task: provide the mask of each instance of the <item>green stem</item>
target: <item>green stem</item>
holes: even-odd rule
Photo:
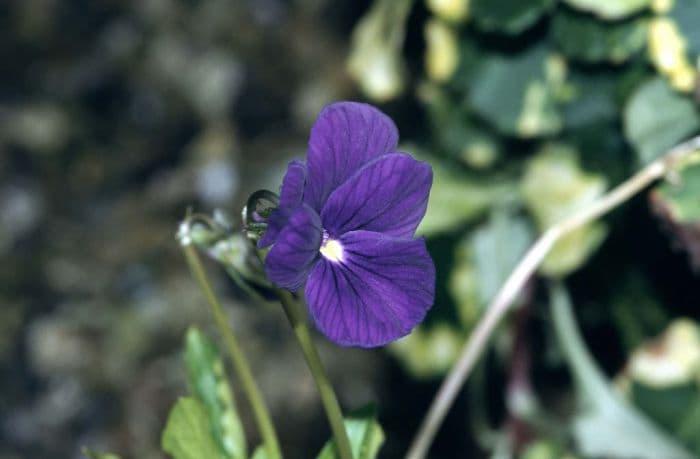
[[[251,406],[258,429],[265,447],[270,458],[278,459],[282,457],[277,435],[266,405],[253,376],[250,366],[226,318],[222,306],[210,285],[203,267],[195,249],[189,244],[183,244],[183,250],[191,271],[200,288],[205,296],[228,351],[232,365],[240,381]]]
[[[288,319],[294,331],[312,375],[318,388],[327,417],[331,427],[340,459],[353,459],[350,443],[345,428],[341,409],[334,391],[326,373],[306,323],[297,302],[289,292],[277,289],[277,293]]]

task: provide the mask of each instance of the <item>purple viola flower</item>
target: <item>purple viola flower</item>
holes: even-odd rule
[[[304,286],[307,305],[317,328],[331,340],[341,345],[368,347],[380,346],[406,335],[422,320],[433,303],[435,287],[435,269],[422,238],[415,239],[415,230],[425,213],[432,180],[432,168],[426,163],[418,161],[407,154],[396,152],[399,132],[391,119],[371,105],[351,102],[341,102],[325,107],[311,130],[307,162],[295,160],[290,162],[281,187],[279,207],[270,214],[267,231],[259,242],[261,248],[273,244],[265,260],[265,270],[270,280],[278,287],[294,291]]]

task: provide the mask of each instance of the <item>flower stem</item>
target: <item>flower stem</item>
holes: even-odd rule
[[[224,340],[233,367],[251,406],[258,429],[269,457],[273,459],[278,459],[282,457],[277,435],[266,405],[253,376],[249,363],[241,349],[232,329],[228,323],[221,304],[213,291],[209,283],[204,269],[194,247],[190,244],[183,244],[182,247],[189,266],[193,275],[209,304],[217,326]]]
[[[283,306],[286,315],[295,333],[311,373],[316,383],[333,435],[338,454],[341,459],[353,459],[350,443],[345,429],[343,417],[337,398],[323,366],[319,355],[300,309],[298,303],[289,292],[277,289],[277,294]]]
[[[493,333],[501,319],[506,315],[523,286],[534,273],[554,245],[565,236],[614,209],[659,179],[676,172],[687,164],[699,162],[700,135],[675,147],[603,196],[546,230],[524,256],[502,286],[465,344],[458,359],[443,382],[407,453],[406,459],[419,459],[424,458],[437,432],[455,399],[478,359],[486,348]]]

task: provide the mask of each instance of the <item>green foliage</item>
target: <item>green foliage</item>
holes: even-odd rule
[[[405,368],[415,378],[436,378],[447,371],[463,343],[511,271],[537,236],[590,204],[675,145],[700,132],[700,106],[697,63],[700,55],[700,1],[604,0],[497,0],[426,0],[429,16],[421,26],[427,43],[423,65],[427,72],[417,80],[415,95],[423,106],[427,133],[420,147],[435,170],[434,185],[420,234],[426,236],[437,264],[437,301],[426,324],[389,348]],[[608,368],[619,368],[624,357],[661,330],[685,305],[667,304],[677,283],[688,282],[689,273],[660,274],[665,270],[700,269],[700,166],[689,166],[652,189],[649,195],[569,234],[551,249],[538,273],[554,280],[572,275],[572,291],[582,299],[581,327],[588,333],[604,332],[605,344],[614,347],[608,354],[595,356]],[[663,393],[643,381],[619,382],[620,392],[607,381],[580,339],[577,344],[546,342],[541,349],[525,338],[523,354],[533,361],[527,369],[533,373],[559,367],[562,357],[574,373],[576,403],[573,413],[543,401],[536,416],[518,420],[518,394],[507,393],[506,414],[484,404],[484,417],[474,429],[473,438],[497,456],[505,444],[490,437],[511,438],[520,426],[490,427],[490,419],[515,418],[535,440],[519,453],[526,458],[595,457],[684,458],[696,453],[699,409],[682,386],[665,388]],[[529,399],[562,400],[568,408],[566,387],[549,388],[541,374],[516,375],[520,319],[538,324],[542,317],[522,319],[520,311],[499,330],[483,370],[486,379],[508,377],[508,391],[519,376],[534,386]],[[542,292],[535,281],[522,297],[525,312],[536,309]],[[683,246],[690,254],[691,267],[671,264],[670,247]],[[443,41],[434,39],[439,28]],[[650,366],[658,374],[664,367]]]
[[[677,223],[696,223],[700,222],[700,178],[700,165],[693,165],[682,170],[677,183],[665,182],[656,187],[657,197],[664,202],[669,214],[670,219]]]
[[[242,424],[238,415],[231,389],[225,375],[223,362],[215,345],[208,337],[195,327],[191,327],[187,332],[185,351],[184,355],[189,382],[194,396],[201,402],[207,413],[212,429],[212,433],[224,457],[238,459],[247,457],[247,445]]]
[[[700,1],[696,0],[676,0],[672,2],[672,7],[668,14],[678,27],[683,37],[690,54],[697,57],[700,53],[700,27],[697,26],[700,24]]]
[[[486,182],[470,180],[455,173],[432,161],[434,181],[429,197],[428,210],[417,231],[418,235],[433,236],[441,233],[453,231],[473,219],[484,213],[491,202],[507,195],[512,191],[512,187],[509,183],[501,181]]]
[[[690,99],[674,91],[663,78],[653,78],[639,87],[632,96],[625,107],[624,118],[625,134],[637,151],[639,162],[644,165],[655,159],[669,148],[700,129],[700,115],[696,107]]]
[[[672,434],[696,455],[700,455],[700,444],[697,433],[700,429],[700,328],[695,321],[682,317],[673,321],[660,336],[639,346],[632,354],[627,365],[626,370],[620,378],[620,383],[626,390],[629,400],[667,432]]]
[[[558,47],[567,57],[589,63],[611,62],[619,64],[629,59],[642,50],[646,43],[647,35],[647,25],[645,19],[637,19],[611,24],[602,23],[589,15],[573,13],[562,9],[553,17],[552,28],[554,40]]]
[[[375,409],[370,407],[362,410],[353,415],[347,416],[345,420],[345,426],[350,443],[354,459],[375,459],[384,440],[384,433],[376,418]],[[317,457],[317,459],[336,459],[339,457],[335,448],[334,440],[330,440],[325,445]]]
[[[232,392],[226,376],[222,359],[214,342],[196,327],[191,327],[187,332],[185,342],[184,361],[192,396],[180,398],[171,410],[161,440],[162,448],[176,459],[247,459],[247,444],[242,424],[237,412]],[[260,447],[256,454],[264,458],[264,449]]]
[[[601,196],[606,187],[604,177],[584,172],[578,163],[576,151],[570,147],[562,144],[553,144],[547,146],[530,161],[523,177],[521,188],[526,204],[540,229],[544,231],[552,225]],[[542,273],[552,276],[563,276],[580,267],[591,253],[599,246],[606,234],[605,226],[600,223],[594,223],[576,230],[560,240],[547,256],[541,268]]]
[[[650,6],[652,0],[565,0],[570,6],[593,14],[605,20],[614,20],[624,18],[636,13]]]
[[[161,441],[163,449],[175,459],[218,459],[224,457],[212,434],[212,427],[205,406],[195,398],[180,398],[170,412],[166,426],[163,432]]]
[[[694,456],[684,449],[673,439],[626,402],[613,390],[587,350],[577,326],[569,296],[563,286],[556,284],[551,290],[551,310],[556,334],[567,362],[575,379],[578,398],[581,409],[573,424],[573,434],[583,455],[589,457],[656,459],[664,457],[682,459],[690,459]]]
[[[504,134],[527,138],[556,134],[561,130],[563,124],[558,97],[566,75],[565,63],[543,46],[537,46],[515,55],[490,54],[485,57],[472,82],[468,102],[475,113],[491,123]]]
[[[405,337],[391,344],[389,349],[416,378],[424,379],[433,378],[446,372],[457,357],[463,344],[464,334],[454,326],[444,323],[439,323],[433,326],[421,326]]]
[[[89,459],[120,459],[120,456],[112,453],[103,453],[94,451],[87,448],[83,448],[83,454]]]
[[[478,27],[488,31],[504,32],[510,34],[517,34],[531,26],[547,12],[552,6],[555,0],[471,0],[470,6],[472,16]]]

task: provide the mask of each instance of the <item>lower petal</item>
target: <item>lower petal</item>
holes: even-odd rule
[[[321,257],[310,273],[306,289],[306,300],[312,317],[320,331],[337,344],[348,346],[373,347],[386,344],[408,334],[423,319],[433,303],[435,290],[435,268],[422,239],[400,239],[369,231],[354,231],[345,234],[338,241],[342,247],[342,260],[334,261]]]
[[[301,205],[290,215],[286,225],[280,232],[274,244],[267,255],[265,262],[265,271],[270,281],[278,287],[294,291],[300,288],[305,282],[309,272],[318,258],[318,253],[322,240],[322,232],[319,215],[307,205]]]

